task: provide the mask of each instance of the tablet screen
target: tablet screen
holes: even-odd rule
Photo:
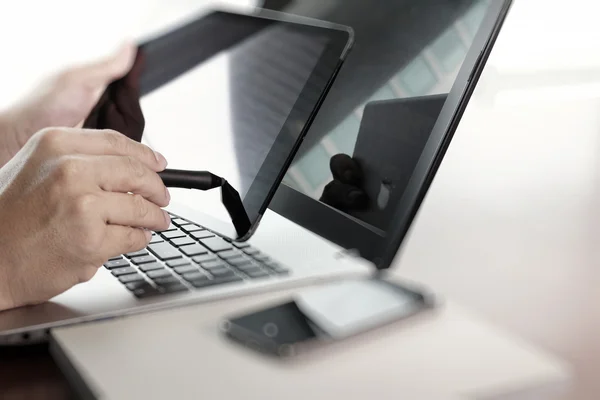
[[[281,179],[304,131],[338,66],[349,37],[346,31],[281,21],[273,19],[222,12],[213,12],[140,45],[135,63],[129,75],[116,83],[104,95],[129,115],[129,123],[118,124],[105,117],[89,118],[87,127],[115,129],[136,140],[141,141],[164,155],[168,161],[168,168],[188,170],[206,170],[226,179],[240,195],[247,215],[252,223],[267,207],[269,198]],[[184,189],[170,189],[173,197],[231,226],[230,217],[221,202],[221,193],[217,190],[203,192]],[[230,230],[220,226],[213,229],[230,237]],[[186,191],[185,196],[177,196],[176,191]]]

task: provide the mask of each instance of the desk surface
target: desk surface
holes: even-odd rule
[[[435,308],[420,313],[408,319],[306,353],[286,361],[265,357],[226,340],[218,329],[220,321],[234,314],[263,307],[267,304],[279,304],[294,294],[293,289],[148,314],[57,329],[52,336],[56,344],[54,349],[60,361],[66,356],[70,361],[63,366],[68,370],[75,366],[86,388],[100,399],[107,400],[132,398],[161,399],[171,396],[182,400],[203,398],[241,399],[248,393],[255,393],[266,399],[365,399],[370,397],[382,400],[408,399],[439,400],[461,396],[465,399],[500,400],[519,400],[535,398],[556,399],[570,383],[570,367],[558,359],[526,343],[449,300],[441,300]]]
[[[600,127],[600,29],[597,25],[595,4],[584,0],[571,1],[568,5],[540,0],[516,2],[458,131],[398,260],[399,273],[430,285],[433,289],[483,313],[494,321],[573,364],[577,373],[575,389],[567,398],[583,400],[600,397],[600,345],[597,339],[600,334],[598,253],[600,188],[600,149],[598,138]],[[18,378],[10,384],[24,393],[24,398],[35,398],[39,387],[53,387],[66,394],[48,358],[26,352],[0,358],[2,371],[11,369]],[[1,387],[7,387],[7,374],[1,373]]]

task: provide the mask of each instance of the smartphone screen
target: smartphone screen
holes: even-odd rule
[[[223,326],[226,335],[237,342],[261,352],[284,357],[299,353],[307,346],[321,342],[327,342],[341,340],[412,315],[421,310],[430,306],[433,302],[427,296],[379,279],[363,279],[342,282],[306,291],[281,304],[228,319]]]

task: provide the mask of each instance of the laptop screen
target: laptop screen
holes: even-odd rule
[[[446,132],[471,71],[493,28],[504,2],[500,0],[413,0],[368,2],[368,13],[363,1],[355,0],[334,0],[327,9],[311,14],[312,7],[303,8],[306,15],[350,26],[355,30],[355,44],[292,165],[271,207],[276,211],[341,246],[358,251],[361,256],[377,263],[381,262],[382,248],[399,224],[409,225],[410,221],[401,222],[398,213],[403,206],[408,214],[413,205],[401,204],[419,164],[438,123],[442,137]],[[429,165],[434,160],[443,140],[440,135],[437,147],[428,149]],[[454,95],[451,105],[449,94],[454,87]]]

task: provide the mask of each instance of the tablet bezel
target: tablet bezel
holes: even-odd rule
[[[250,238],[257,228],[260,220],[266,211],[295,156],[330,88],[354,42],[354,34],[352,29],[348,27],[261,9],[253,15],[264,18],[276,18],[278,23],[290,24],[313,30],[317,34],[326,33],[330,38],[321,55],[305,84],[259,171],[243,199],[243,202],[252,225],[247,233],[235,240],[245,241]],[[272,169],[267,166],[271,163],[282,164],[275,176],[268,176]],[[267,175],[268,185],[260,185],[259,177]],[[295,135],[294,143],[289,143],[289,137]],[[302,128],[298,131],[299,121],[304,121]],[[256,209],[256,213],[248,212],[252,207]],[[288,148],[292,144],[291,151],[286,152],[284,148]],[[264,190],[268,190],[267,197],[264,196]]]

